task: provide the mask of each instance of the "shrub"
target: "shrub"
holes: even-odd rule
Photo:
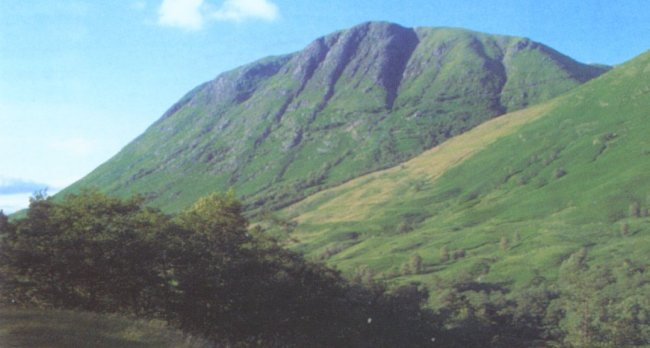
[[[557,168],[554,172],[554,176],[557,180],[558,179],[566,175],[567,173],[567,171],[563,168]]]
[[[453,259],[456,260],[462,258],[464,258],[466,255],[466,251],[464,249],[460,249],[453,252]]]
[[[405,221],[403,221],[397,226],[396,231],[399,234],[405,234],[410,232],[414,229],[413,228],[409,222]]]

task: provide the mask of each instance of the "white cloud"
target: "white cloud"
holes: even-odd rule
[[[269,21],[273,21],[279,17],[279,11],[277,5],[267,0],[225,0],[220,8],[210,13],[210,17],[222,21],[229,21],[240,22],[249,19],[260,19]]]
[[[163,0],[159,10],[158,24],[165,26],[177,27],[189,30],[199,30],[203,25],[204,19],[201,10],[204,0]]]
[[[217,6],[208,3],[204,0],[163,0],[159,10],[158,23],[161,25],[181,28],[187,30],[200,30],[206,22],[211,20],[220,21],[241,22],[256,19],[268,21],[276,20],[279,16],[279,10],[277,5],[269,0],[226,0]]]
[[[0,176],[0,195],[28,194],[30,194],[36,191],[41,190],[48,187],[48,184],[39,183],[33,182],[35,181]]]

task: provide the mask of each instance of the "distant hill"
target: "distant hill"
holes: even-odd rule
[[[548,47],[525,38],[491,35],[450,28],[405,28],[395,24],[372,22],[319,38],[299,52],[283,56],[266,58],[225,73],[191,91],[173,106],[150,128],[111,159],[61,193],[73,192],[86,185],[115,195],[145,194],[151,203],[168,211],[178,211],[206,193],[233,188],[242,196],[250,211],[275,210],[297,201],[310,194],[370,172],[400,163],[487,120],[555,97],[603,73],[608,68],[581,64]]]
[[[434,287],[437,277],[452,279],[465,271],[484,282],[512,282],[518,287],[538,275],[554,279],[562,262],[583,248],[589,252],[589,263],[612,266],[646,261],[650,248],[650,124],[650,51],[553,100],[491,120],[424,153],[401,165],[364,176],[314,195],[284,210],[285,227],[270,228],[292,241],[291,246],[314,258],[323,260],[349,273],[362,267],[371,269],[379,278],[397,282],[419,281]],[[405,274],[399,269],[415,256],[421,257],[421,274]]]

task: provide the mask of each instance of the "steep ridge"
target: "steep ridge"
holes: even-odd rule
[[[537,103],[558,95],[604,72],[604,68],[581,64],[547,47],[527,39],[483,34],[459,29],[437,28],[405,28],[395,24],[372,22],[317,39],[300,52],[279,57],[270,57],[225,73],[189,92],[143,134],[110,160],[62,193],[73,192],[84,186],[92,186],[116,195],[145,194],[152,204],[169,211],[181,209],[208,192],[234,187],[243,198],[250,211],[280,208],[318,191],[361,175],[402,162],[493,117]]]
[[[436,277],[451,278],[468,271],[482,281],[523,283],[538,275],[553,278],[561,262],[583,247],[588,248],[591,262],[615,264],[637,260],[645,261],[650,250],[650,141],[650,51],[635,59],[553,100],[491,120],[422,154],[399,166],[367,175],[311,196],[283,210],[283,218],[290,222],[270,229],[287,238],[291,246],[314,258],[324,260],[348,272],[367,267],[381,278],[399,282],[415,280],[432,285]],[[400,274],[400,268],[414,255],[422,256],[423,274]],[[445,253],[459,257],[440,257]]]

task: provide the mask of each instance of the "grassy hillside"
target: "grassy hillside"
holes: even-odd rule
[[[335,188],[323,191],[284,210],[283,215],[296,227],[275,230],[290,238],[292,247],[347,271],[368,267],[380,278],[400,282],[416,280],[433,286],[437,277],[449,279],[468,272],[481,281],[512,282],[518,287],[538,273],[553,279],[561,262],[583,247],[589,249],[589,262],[618,265],[626,260],[645,260],[650,249],[650,139],[650,52],[645,54],[554,100],[492,120],[429,151],[399,166],[358,178]],[[402,267],[418,254],[424,263],[421,274],[403,275]]]
[[[277,209],[315,192],[358,176],[402,162],[441,142],[496,116],[552,98],[602,73],[606,69],[581,64],[545,46],[523,38],[483,34],[459,29],[437,28],[405,28],[391,23],[367,23],[317,39],[300,52],[261,60],[226,73],[188,93],[143,134],[114,157],[63,193],[74,192],[85,186],[92,186],[115,195],[128,196],[136,192],[145,194],[151,203],[168,211],[179,211],[207,193],[234,187],[251,210]]]
[[[32,347],[47,348],[148,348],[193,348],[210,347],[207,343],[198,339],[186,337],[178,331],[170,329],[161,323],[131,320],[113,315],[102,315],[82,312],[9,308],[0,308],[0,346],[7,348],[13,347],[18,348]]]

